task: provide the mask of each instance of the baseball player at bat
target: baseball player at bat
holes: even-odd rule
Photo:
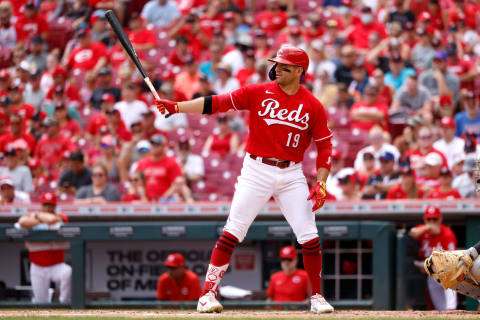
[[[273,196],[294,232],[302,248],[304,266],[308,275],[311,286],[311,311],[315,313],[333,312],[333,308],[321,294],[321,270],[322,266],[321,249],[313,212],[322,207],[326,196],[325,183],[330,170],[332,147],[331,143],[332,133],[327,126],[326,112],[320,102],[305,88],[300,83],[309,65],[309,59],[305,51],[290,45],[284,45],[270,61],[275,62],[269,73],[270,82],[262,84],[252,84],[226,94],[214,95],[183,102],[177,102],[160,99],[155,102],[161,114],[189,113],[208,114],[240,110],[250,110],[250,131],[242,170],[237,182],[230,212],[223,233],[219,238],[213,250],[207,272],[203,291],[197,306],[198,312],[220,312],[224,309],[215,297],[221,280],[227,269],[235,246],[243,240],[251,224],[263,206]],[[306,179],[302,171],[301,161],[313,138],[318,149],[317,164],[317,182],[309,194]]]

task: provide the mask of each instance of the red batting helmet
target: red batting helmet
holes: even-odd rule
[[[303,50],[299,48],[295,47],[291,45],[283,45],[278,51],[276,57],[268,60],[270,61],[290,65],[299,66],[303,68],[306,73],[309,65],[309,59],[307,53]]]

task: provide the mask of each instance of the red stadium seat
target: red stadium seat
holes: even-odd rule
[[[63,51],[68,41],[72,38],[73,34],[73,30],[72,21],[65,17],[60,17],[54,20],[49,23],[49,29],[47,39],[48,44],[50,50],[54,48],[58,48]]]

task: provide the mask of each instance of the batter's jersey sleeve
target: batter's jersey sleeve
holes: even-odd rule
[[[313,116],[314,118],[312,132],[312,138],[316,143],[331,139],[333,135],[332,131],[328,127],[328,118],[325,110],[322,104],[317,100],[315,104]]]
[[[264,85],[257,84],[253,84],[238,89],[226,94],[216,95],[212,96],[212,113],[218,113],[230,111],[245,110],[250,110],[252,103],[250,97],[254,96],[256,91],[261,89]]]

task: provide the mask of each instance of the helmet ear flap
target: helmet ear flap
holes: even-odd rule
[[[268,75],[270,80],[274,81],[276,78],[276,71],[277,63],[275,63],[269,71]]]

